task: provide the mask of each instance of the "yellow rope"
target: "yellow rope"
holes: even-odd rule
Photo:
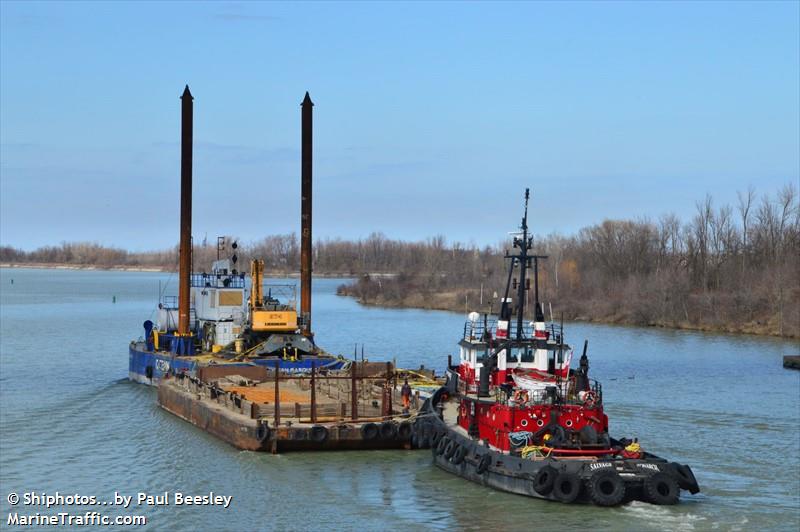
[[[533,455],[533,457],[540,457],[545,458],[549,457],[549,456],[553,449],[545,446],[530,445],[522,448],[521,452],[521,456],[523,459],[527,459]],[[542,449],[547,449],[546,453],[542,453]]]

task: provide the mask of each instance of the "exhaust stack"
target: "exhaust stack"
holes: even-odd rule
[[[182,102],[181,123],[181,180],[180,221],[179,298],[177,344],[173,350],[180,354],[191,354],[193,343],[191,338],[190,325],[190,285],[192,245],[191,240],[192,194],[192,155],[193,133],[193,98],[187,84],[181,98]]]
[[[301,308],[302,332],[307,337],[312,337],[311,324],[311,295],[312,273],[312,126],[312,112],[313,104],[307,91],[301,106],[302,110],[301,123],[301,256]]]

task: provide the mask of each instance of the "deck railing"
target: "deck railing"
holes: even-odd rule
[[[490,319],[485,322],[482,320],[471,321],[469,320],[465,321],[463,339],[472,342],[484,341],[489,337],[493,339],[497,339],[497,319]],[[561,325],[552,322],[545,325],[545,330],[547,338],[553,340],[558,343],[562,337],[563,331]],[[535,330],[531,321],[523,322],[522,333],[522,338],[527,339],[535,338]],[[517,323],[515,319],[509,321],[507,338],[515,339],[517,335]]]

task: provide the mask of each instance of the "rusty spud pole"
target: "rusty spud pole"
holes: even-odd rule
[[[312,116],[313,104],[307,91],[301,106],[301,241],[301,315],[303,323],[303,334],[311,337],[311,295],[312,273],[312,140],[313,121]]]
[[[192,206],[192,155],[193,133],[193,98],[187,84],[181,98],[182,102],[181,125],[181,172],[180,225],[179,292],[178,335],[184,337],[189,336],[189,304],[191,265],[191,228]],[[188,353],[185,343],[182,353]],[[190,342],[184,339],[178,342]]]

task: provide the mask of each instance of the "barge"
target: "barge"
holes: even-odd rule
[[[408,408],[402,402],[402,394],[397,384],[397,374],[390,364],[352,362],[345,371],[313,370],[307,375],[287,374],[278,367],[271,370],[265,367],[204,367],[194,376],[178,373],[161,381],[158,387],[158,404],[165,410],[179,417],[242,450],[277,453],[300,451],[389,449],[410,449],[412,445],[413,422],[427,394],[418,388],[408,400]]]
[[[191,230],[192,198],[193,97],[187,85],[181,97],[181,198],[178,296],[164,296],[160,292],[155,322],[148,319],[143,323],[144,335],[129,344],[128,377],[132,381],[156,386],[166,376],[179,373],[194,376],[204,367],[227,366],[238,368],[280,366],[282,372],[307,373],[313,368],[335,370],[345,368],[347,361],[324,351],[316,344],[311,327],[311,285],[312,275],[311,238],[312,154],[311,149],[313,104],[307,92],[302,103],[301,294],[300,311],[297,310],[295,286],[264,283],[264,261],[255,259],[250,262],[250,277],[238,269],[237,242],[223,237],[217,239],[217,257],[209,271],[193,271]]]

